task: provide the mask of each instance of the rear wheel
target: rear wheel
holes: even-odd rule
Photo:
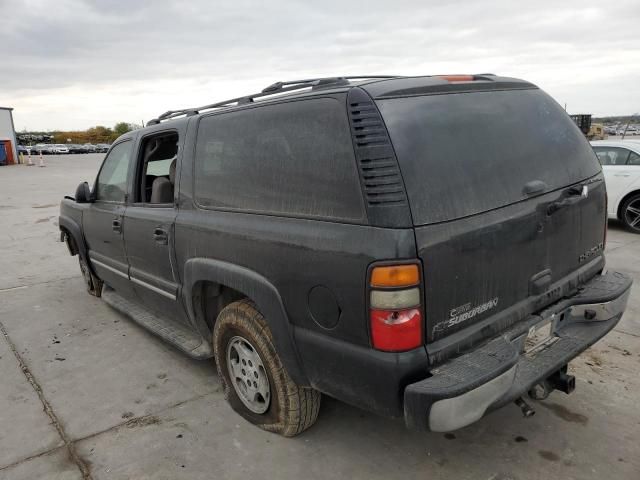
[[[224,388],[225,397],[233,409],[247,420],[263,429],[289,437],[297,435],[313,425],[316,421],[320,406],[321,394],[312,388],[299,386],[289,376],[276,353],[272,335],[264,317],[250,300],[242,300],[230,304],[221,311],[215,323],[213,338],[215,359],[219,376]]]
[[[640,195],[634,195],[624,202],[621,208],[621,219],[626,229],[636,234],[640,234]]]
[[[78,254],[80,268],[88,293],[99,298],[101,295],[103,283],[99,278],[92,274],[85,260]]]

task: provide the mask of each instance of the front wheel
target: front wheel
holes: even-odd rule
[[[634,195],[624,202],[621,208],[621,219],[625,228],[629,231],[640,235],[640,195]]]
[[[265,319],[250,300],[242,300],[230,304],[221,311],[216,321],[213,336],[214,352],[218,373],[223,386],[226,399],[234,410],[247,420],[260,428],[289,437],[295,436],[312,426],[316,421],[320,406],[321,394],[314,389],[297,385],[290,377],[280,360],[273,343],[273,338]]]

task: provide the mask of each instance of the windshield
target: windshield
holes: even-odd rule
[[[545,182],[545,188],[539,194],[560,188],[593,176],[600,171],[600,165],[588,142],[561,107],[540,89],[464,93],[385,99],[377,102],[386,124],[396,152],[410,202],[414,223],[420,225],[451,220],[504,206],[527,198],[524,192],[525,185],[533,181]]]

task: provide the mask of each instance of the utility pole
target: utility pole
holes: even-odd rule
[[[621,140],[624,140],[624,138],[626,134],[627,130],[629,126],[630,121],[634,118],[640,114],[638,113],[634,113],[629,120],[628,120],[623,133]]]

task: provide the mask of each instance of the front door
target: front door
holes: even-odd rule
[[[174,223],[177,212],[175,205],[175,172],[180,140],[178,131],[164,131],[141,138],[134,187],[125,217],[125,242],[130,267],[129,274],[135,291],[146,307],[158,314],[175,321],[186,323],[187,316],[179,295],[179,278],[175,269],[174,250]]]
[[[128,173],[131,161],[132,145],[132,140],[126,140],[114,146],[106,156],[97,178],[93,194],[94,201],[83,215],[83,229],[88,248],[88,253],[91,263],[99,277],[108,285],[115,289],[122,295],[131,296],[131,283],[128,277],[128,264],[123,240],[125,204],[127,192],[127,183]]]

